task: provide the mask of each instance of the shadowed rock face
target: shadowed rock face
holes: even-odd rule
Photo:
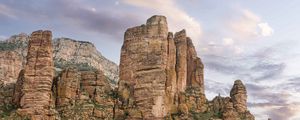
[[[187,87],[199,87],[200,93],[202,95],[201,100],[202,105],[206,99],[204,95],[203,74],[203,65],[200,59],[197,57],[195,49],[190,39],[186,35],[185,29],[176,33],[174,37],[172,33],[169,33],[166,18],[163,16],[153,16],[147,20],[146,25],[130,28],[126,31],[124,41],[121,52],[120,72],[119,93],[122,97],[122,105],[134,106],[130,104],[135,102],[136,109],[143,115],[136,118],[155,119],[161,119],[168,114],[172,114],[172,111],[177,111],[179,104],[186,102],[179,99],[179,94],[185,91]]]
[[[39,30],[41,31],[36,31],[32,33],[29,41],[29,45],[27,57],[27,62],[24,71],[24,79],[21,92],[22,96],[20,99],[20,109],[18,109],[19,114],[30,116],[33,119],[43,119],[41,118],[49,119],[53,116],[50,109],[53,107],[52,96],[52,90],[51,92],[53,77],[54,79],[54,68],[52,56],[52,35],[50,31],[43,31]]]

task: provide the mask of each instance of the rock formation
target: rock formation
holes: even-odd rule
[[[52,102],[52,90],[51,92],[53,77],[54,79],[54,68],[52,56],[53,56],[52,49],[52,33],[49,31],[36,31],[31,34],[28,51],[27,58],[27,62],[24,71],[24,80],[22,86],[20,96],[21,94],[20,101],[20,109],[18,109],[18,113],[25,116],[30,116],[31,119],[53,119]]]
[[[85,119],[113,119],[113,110],[114,102],[112,98],[112,90],[106,78],[103,73],[104,72],[98,71],[79,71],[75,68],[66,68],[55,80],[55,84],[53,88],[55,92],[54,93],[56,97],[56,108],[60,115],[61,119],[76,119],[80,118]]]
[[[243,84],[241,80],[237,80],[235,81],[230,93],[230,97],[224,97],[218,96],[213,99],[213,100],[209,102],[209,108],[208,106],[209,111],[213,111],[215,113],[222,113],[222,115],[221,115],[223,120],[253,120],[255,119],[253,115],[247,110],[247,103],[246,99],[247,97],[246,92],[246,88]]]
[[[132,99],[136,106],[139,113],[143,114],[145,118],[151,119],[155,119],[162,118],[167,114],[166,111],[168,109],[165,102],[166,101],[165,94],[165,85],[167,80],[167,76],[166,72],[167,68],[168,52],[168,32],[167,25],[165,17],[156,16],[147,20],[147,24],[142,26],[131,28],[126,31],[125,36],[124,45],[122,46],[120,68],[120,81],[126,85],[119,85],[121,91],[123,87],[130,86],[133,88],[129,90],[129,98],[124,97],[124,99],[128,99]]]
[[[54,50],[53,50],[55,65],[56,67],[63,68],[69,66],[70,64],[74,64],[77,66],[81,64],[82,65],[86,65],[84,66],[79,66],[84,69],[85,66],[91,66],[96,69],[99,70],[103,71],[105,76],[110,80],[110,84],[114,87],[116,87],[119,78],[118,75],[118,65],[112,62],[103,56],[96,48],[92,43],[85,41],[77,41],[67,38],[58,38],[53,40],[53,46]]]
[[[51,31],[36,31],[29,37],[23,34],[18,36],[14,36],[5,42],[0,44],[6,46],[1,48],[0,55],[0,66],[0,114],[2,119],[25,119],[42,120],[65,119],[93,119],[135,120],[139,119],[152,120],[160,120],[164,119],[169,120],[193,119],[198,120],[254,120],[254,116],[247,110],[247,91],[241,80],[235,81],[229,97],[216,96],[212,101],[208,101],[205,96],[204,87],[204,66],[201,60],[197,55],[194,45],[184,30],[174,33],[168,32],[168,27],[166,17],[157,15],[148,19],[146,24],[128,29],[125,33],[123,45],[121,51],[121,59],[119,68],[120,81],[117,74],[118,70],[117,65],[109,61],[101,55],[90,42],[76,41],[66,38],[61,38],[51,41]],[[10,63],[16,64],[11,68],[4,65]],[[5,57],[8,55],[13,55],[13,57]],[[19,47],[14,46],[17,42]],[[115,85],[118,80],[118,86]]]
[[[190,39],[186,35],[185,29],[177,33],[176,33],[174,39],[172,33],[168,33],[168,28],[166,18],[163,16],[153,16],[147,20],[146,25],[130,28],[126,31],[124,41],[121,52],[120,73],[119,92],[123,98],[122,100],[123,104],[130,104],[130,101],[136,104],[136,108],[138,112],[143,115],[136,118],[155,119],[163,119],[166,115],[171,114],[179,108],[179,104],[186,102],[180,99],[180,94],[184,93],[187,87],[199,87],[199,96],[202,95],[200,101],[205,101],[203,75],[203,64],[196,54],[195,49]],[[125,91],[129,93],[121,93]]]
[[[167,119],[169,115],[172,119],[190,119],[199,114],[212,113],[209,118],[221,118],[227,120],[239,119],[246,118],[239,115],[249,115],[246,119],[252,120],[251,114],[247,111],[246,104],[247,95],[245,87],[241,81],[236,81],[229,98],[217,97],[212,102],[207,102],[204,91],[204,77],[203,72],[204,66],[197,54],[191,39],[186,34],[185,30],[178,32],[174,35],[168,31],[167,21],[164,16],[153,16],[147,20],[147,24],[127,29],[125,33],[123,46],[121,51],[120,74],[120,79],[118,89],[121,103],[117,105],[119,110],[116,113],[117,118],[121,118],[122,114],[126,113],[126,119]]]
[[[67,67],[71,65],[83,69],[88,69],[91,67],[95,68],[95,69],[103,71],[105,76],[109,79],[111,86],[116,87],[119,78],[118,75],[118,65],[112,62],[106,58],[99,52],[97,50],[93,44],[89,42],[83,41],[79,41],[73,40],[69,38],[57,38],[52,40],[53,46],[53,52],[54,66],[56,71],[59,72]],[[14,83],[17,81],[19,73],[25,67],[26,63],[26,59],[28,47],[28,43],[30,36],[23,33],[21,34],[12,36],[8,39],[4,41],[0,41],[0,81],[4,81],[4,84]]]
[[[234,105],[234,107],[237,111],[238,112],[242,112],[240,113],[247,111],[247,93],[246,89],[241,80],[236,80],[234,83],[234,85],[230,92],[230,96],[232,99],[232,101]]]
[[[30,37],[25,34],[18,34],[20,35],[15,35],[3,42],[4,41],[0,41],[0,81],[2,81],[5,83],[3,84],[13,83],[17,80],[19,73],[24,66],[25,66],[27,53],[27,45],[29,38]]]

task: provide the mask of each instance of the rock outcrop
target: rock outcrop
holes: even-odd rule
[[[238,112],[242,113],[246,111],[247,111],[247,93],[246,88],[243,84],[241,80],[236,80],[234,83],[234,85],[230,92],[230,96],[232,99],[232,101],[234,105],[234,107],[237,111]]]
[[[57,38],[52,40],[53,46],[53,52],[54,66],[56,69],[57,73],[61,72],[61,71],[69,66],[75,66],[81,69],[87,70],[91,68],[103,71],[105,76],[108,78],[112,87],[116,87],[119,77],[118,65],[112,62],[103,56],[95,47],[92,43],[84,41],[78,41],[67,38]],[[21,34],[12,36],[8,39],[4,41],[0,41],[0,81],[2,81],[6,84],[12,83],[16,83],[19,74],[21,70],[25,67],[26,63],[26,59],[28,47],[28,43],[30,36],[23,33]]]
[[[209,103],[208,111],[211,111],[215,113],[220,113],[220,117],[224,120],[253,120],[255,119],[253,115],[247,110],[247,95],[246,88],[243,84],[241,80],[237,80],[235,81],[230,93],[230,97],[224,97],[218,96],[216,97],[211,101]]]
[[[53,56],[52,49],[52,33],[49,31],[36,31],[31,34],[28,51],[27,58],[27,62],[24,71],[24,79],[21,90],[20,97],[20,108],[17,112],[23,116],[30,116],[31,119],[54,119],[52,96],[52,90],[51,92],[53,77],[54,79],[54,68],[52,56]]]
[[[120,74],[120,79],[118,89],[120,103],[117,105],[116,118],[137,119],[196,119],[195,115],[203,119],[211,119],[218,118],[226,120],[237,120],[244,119],[251,120],[255,118],[247,111],[246,102],[247,96],[245,87],[241,81],[236,81],[231,93],[230,97],[217,97],[211,101],[207,101],[204,91],[204,77],[203,72],[204,66],[197,54],[191,39],[186,34],[185,29],[174,34],[168,32],[167,19],[163,16],[153,16],[147,20],[147,24],[127,29],[125,33],[123,46],[121,51]],[[204,115],[208,118],[203,118]]]
[[[61,119],[80,119],[78,118],[85,119],[113,119],[113,109],[114,105],[112,89],[108,81],[104,75],[102,71],[79,71],[75,68],[67,68],[56,78],[54,84],[53,88],[56,99],[56,108],[60,115]]]
[[[92,43],[85,41],[77,41],[67,38],[58,38],[53,40],[54,56],[55,66],[58,68],[62,68],[62,69],[72,64],[82,69],[86,69],[87,66],[91,66],[95,69],[103,71],[105,76],[110,80],[110,85],[111,83],[112,87],[116,87],[119,78],[118,73],[118,65],[112,62],[103,56],[96,48]]]
[[[203,72],[203,65],[199,57],[198,59],[197,57],[195,49],[190,39],[186,35],[185,29],[175,34],[174,39],[172,33],[168,33],[168,28],[166,18],[163,16],[153,16],[147,20],[146,25],[130,28],[126,31],[124,41],[121,52],[120,72],[119,93],[122,98],[122,105],[134,106],[129,103],[135,103],[135,109],[139,115],[133,115],[135,119],[162,119],[166,116],[178,111],[179,106],[184,106],[186,102],[184,99],[180,99],[181,94],[185,92],[187,87],[198,87],[197,97],[200,97],[197,102],[203,104],[206,102],[204,91]],[[124,91],[128,91],[125,94]]]
[[[4,41],[0,41],[0,81],[2,81],[5,83],[3,84],[15,83],[18,77],[20,71],[24,68],[26,61],[27,51],[27,47],[29,38],[30,37],[25,34],[18,34],[20,35],[15,35],[9,38],[8,40]]]
[[[0,68],[0,112],[2,119],[24,119],[43,120],[66,119],[73,119],[96,120],[94,119],[135,120],[141,119],[150,120],[193,120],[254,120],[254,116],[247,110],[247,91],[241,80],[235,81],[229,97],[216,96],[212,101],[208,101],[205,96],[204,87],[204,66],[201,60],[197,55],[196,51],[191,39],[187,36],[185,30],[180,31],[174,34],[168,31],[168,27],[166,17],[162,16],[153,16],[147,20],[147,24],[127,29],[121,51],[121,56],[118,86],[116,86],[118,68],[115,64],[109,61],[102,56],[91,43],[71,40],[66,38],[61,38],[51,41],[51,31],[36,31],[29,37],[23,34],[19,37],[13,37],[5,42],[6,47],[1,48],[0,55],[0,65],[10,63],[14,63],[13,69],[6,66]],[[10,43],[14,44],[20,41],[20,47],[6,45],[6,43]],[[6,55],[16,55],[12,57],[5,58]]]
[[[156,119],[163,118],[167,113],[167,108],[165,93],[165,85],[167,80],[167,76],[166,69],[167,71],[168,49],[168,30],[167,28],[166,17],[155,16],[147,20],[147,24],[141,26],[128,29],[125,34],[124,43],[122,47],[121,55],[120,70],[120,81],[119,92],[122,92],[124,87],[130,86],[129,95],[123,95],[125,100],[121,102],[127,102],[131,100],[136,104],[136,108],[139,114],[143,116],[148,119]],[[134,119],[142,119],[142,116],[134,116],[133,120]]]
[[[85,52],[83,53],[73,53],[78,55],[76,64],[76,60],[71,60],[66,56],[60,55],[59,51],[53,50],[52,38],[51,31],[40,31],[42,30],[33,32],[28,41],[28,48],[25,50],[28,51],[26,58],[26,63],[23,70],[20,71],[16,83],[10,83],[6,81],[0,81],[0,108],[1,118],[8,119],[24,119],[43,120],[66,119],[113,119],[114,114],[115,94],[111,85],[111,82],[104,72],[95,68],[90,64],[84,64],[83,67],[80,63],[81,55],[86,55],[85,51],[88,49],[92,49],[91,43],[87,43],[86,49],[80,49],[75,51],[80,52]],[[60,63],[61,66],[56,66],[56,71],[55,72],[54,60],[58,59],[69,63]],[[53,58],[53,51],[56,51],[57,56]],[[96,61],[100,63],[108,60],[104,59],[101,61]],[[89,61],[85,63],[94,63]],[[57,45],[61,47],[65,45]],[[64,60],[64,57],[69,59]],[[86,44],[82,42],[79,44]],[[109,65],[113,63],[106,63]],[[62,71],[58,70],[57,69],[62,69]],[[76,41],[70,41],[76,43]]]

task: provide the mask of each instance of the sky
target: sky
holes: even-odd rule
[[[265,120],[270,117],[273,120],[300,120],[300,112],[300,82],[300,53],[299,49],[300,29],[299,0],[261,0],[257,1],[249,0],[144,0],[0,0],[0,40],[4,40],[14,34],[25,33],[29,34],[33,31],[41,29],[48,29],[52,31],[54,37],[66,37],[78,40],[90,41],[95,44],[97,48],[104,56],[118,64],[120,57],[120,51],[123,40],[124,32],[128,28],[140,25],[145,23],[146,19],[154,15],[163,15],[167,17],[170,32],[175,32],[184,28],[192,39],[197,51],[203,62],[205,67],[205,77],[206,95],[209,100],[220,93],[223,96],[229,96],[229,92],[235,79],[241,79],[247,87],[248,95],[248,107],[255,116],[257,120]]]

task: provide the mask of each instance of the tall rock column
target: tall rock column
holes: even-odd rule
[[[21,91],[23,95],[20,100],[20,109],[18,109],[18,113],[25,116],[29,116],[33,119],[52,119],[53,115],[51,107],[53,106],[52,96],[52,92],[51,90],[54,73],[54,70],[52,56],[52,35],[51,31],[44,31],[40,30],[32,33],[30,38],[28,52],[27,57],[27,61],[24,72],[24,77],[23,86]]]
[[[236,80],[234,83],[233,87],[230,92],[230,96],[232,100],[234,108],[238,111],[236,112],[243,113],[247,111],[247,93],[246,88],[242,82],[241,80]]]
[[[166,109],[165,85],[168,77],[167,73],[168,49],[168,30],[166,18],[163,16],[153,16],[147,20],[146,25],[136,27],[127,29],[125,34],[124,43],[121,51],[120,72],[119,93],[123,98],[123,104],[129,104],[134,103],[137,108],[139,115],[136,116],[143,116],[144,119],[162,119],[167,114]],[[140,117],[134,117],[131,119],[140,119]]]
[[[181,92],[185,92],[186,85],[187,81],[187,76],[188,72],[187,67],[188,69],[187,62],[187,49],[188,51],[187,44],[187,38],[185,30],[182,30],[182,31],[175,33],[174,42],[175,40],[176,48],[176,59],[177,57],[176,62],[177,60],[176,65],[177,81],[178,91]]]

